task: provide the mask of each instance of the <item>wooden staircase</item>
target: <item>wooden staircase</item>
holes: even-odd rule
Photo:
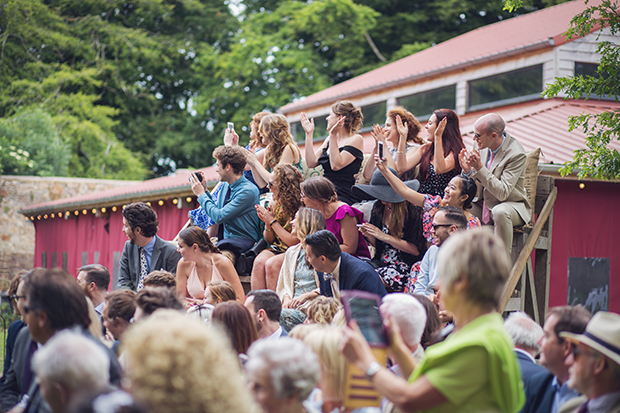
[[[514,264],[506,284],[500,304],[500,312],[523,311],[530,315],[536,322],[542,325],[547,314],[549,302],[549,286],[551,247],[553,220],[553,210],[557,195],[554,178],[550,176],[538,175],[536,198],[534,209],[536,219],[533,227],[527,227],[515,228],[512,251]],[[534,266],[532,262],[532,252],[534,252]]]

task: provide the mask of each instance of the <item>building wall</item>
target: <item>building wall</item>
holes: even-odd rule
[[[19,176],[0,176],[0,281],[0,288],[5,288],[9,279],[20,269],[29,269],[33,268],[35,246],[35,230],[33,222],[25,218],[19,211],[25,207],[39,203],[91,193],[137,183],[133,181],[123,181],[71,178]]]

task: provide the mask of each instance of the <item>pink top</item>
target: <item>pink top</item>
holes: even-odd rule
[[[334,234],[341,245],[343,241],[340,233],[341,227],[340,221],[347,215],[354,217],[357,221],[357,223],[364,223],[363,213],[357,209],[350,206],[351,205],[344,204],[338,208],[334,214],[328,219],[326,219],[326,228]],[[353,255],[357,257],[364,257],[371,258],[367,243],[361,232],[358,232],[358,244],[356,252]]]
[[[197,273],[196,263],[193,263],[192,269],[187,280],[187,292],[192,298],[197,299],[204,299],[205,297],[206,286],[203,285]],[[209,282],[219,281],[223,281],[223,278],[217,268],[213,261],[213,259],[211,256],[212,269],[211,278]]]

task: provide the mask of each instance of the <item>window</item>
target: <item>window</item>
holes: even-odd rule
[[[324,138],[328,136],[327,129],[327,123],[326,119],[329,114],[324,114],[326,115],[314,116],[314,122],[315,128],[313,136],[313,140]],[[305,132],[301,126],[300,122],[298,121],[290,124],[290,130],[294,140],[299,143],[305,141]]]
[[[542,64],[475,80],[468,82],[468,111],[484,109],[502,104],[509,104],[539,98],[542,90],[543,81]]]
[[[429,118],[436,109],[446,108],[454,110],[456,105],[456,85],[452,85],[443,88],[431,90],[398,98],[397,100],[397,104],[403,107],[415,115],[419,119],[424,120]]]
[[[593,63],[589,63],[575,62],[574,76],[590,76],[598,78],[599,76],[597,70],[599,64]]]
[[[364,116],[363,130],[370,130],[375,123],[378,124],[383,125],[386,119],[387,107],[386,101],[375,103],[375,104],[364,106],[361,109]]]

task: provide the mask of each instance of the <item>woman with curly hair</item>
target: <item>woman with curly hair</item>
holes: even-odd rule
[[[247,154],[247,161],[251,168],[253,176],[259,188],[265,188],[268,184],[273,175],[274,168],[278,165],[289,164],[293,164],[297,169],[301,171],[303,167],[301,152],[294,140],[290,132],[289,123],[283,115],[277,114],[270,114],[262,118],[259,128],[260,133],[264,140],[266,146],[263,163],[261,163],[256,155],[249,150]]]
[[[140,401],[146,404],[150,413],[191,413],[200,412],[205,413],[234,412],[243,413],[253,411],[251,397],[246,389],[245,382],[236,356],[224,334],[218,329],[206,326],[199,321],[189,318],[176,311],[160,310],[149,318],[133,326],[124,337],[124,347],[129,361],[126,376],[130,385],[129,392]]]
[[[367,163],[364,169],[364,177],[367,181],[371,180],[373,172],[376,166],[374,160],[374,155],[377,154],[379,142],[383,142],[384,148],[388,148],[387,143],[392,144],[388,151],[385,152],[385,156],[388,167],[398,170],[395,160],[397,156],[399,142],[401,138],[405,140],[406,144],[406,153],[417,150],[425,141],[419,136],[422,126],[416,117],[402,106],[396,106],[388,112],[385,125],[382,129],[378,124],[373,125],[371,134],[375,140],[375,146]],[[415,167],[405,173],[405,171],[399,174],[402,180],[416,179],[419,168]],[[399,130],[397,123],[406,126]]]
[[[406,140],[400,137],[396,159],[397,172],[401,173],[408,171],[419,165],[419,171],[418,178],[421,184],[419,192],[424,194],[443,195],[444,190],[452,178],[461,172],[461,168],[458,157],[459,153],[465,147],[460,133],[459,118],[455,112],[449,109],[437,109],[429,119],[425,127],[428,134],[428,142],[414,152],[406,153]],[[397,121],[397,129],[405,131],[409,126]]]
[[[301,113],[300,120],[306,136],[305,146],[306,162],[310,169],[322,164],[324,171],[324,176],[334,184],[339,200],[350,205],[359,201],[350,191],[355,182],[355,177],[359,172],[363,159],[363,139],[359,132],[362,127],[364,118],[360,108],[349,101],[338,101],[332,105],[330,113],[326,119],[329,136],[315,152],[313,143],[314,123],[313,119],[309,119],[305,113]]]
[[[254,260],[251,277],[251,286],[253,290],[267,288],[275,291],[278,278],[284,257],[284,253],[288,247],[299,243],[297,236],[291,232],[291,222],[302,204],[300,194],[300,186],[303,179],[301,172],[291,164],[285,164],[274,167],[273,180],[268,183],[273,195],[273,199],[266,209],[260,205],[256,205],[258,217],[266,224],[263,236],[267,242],[271,244],[269,248],[261,252]]]
[[[206,231],[201,228],[193,226],[184,229],[179,233],[178,250],[182,256],[177,265],[176,278],[177,283],[176,290],[178,297],[185,302],[187,306],[202,304],[205,298],[205,291],[211,281],[227,281],[233,286],[238,301],[243,303],[245,299],[244,291],[234,267],[230,260],[223,255],[217,247],[213,245]]]

